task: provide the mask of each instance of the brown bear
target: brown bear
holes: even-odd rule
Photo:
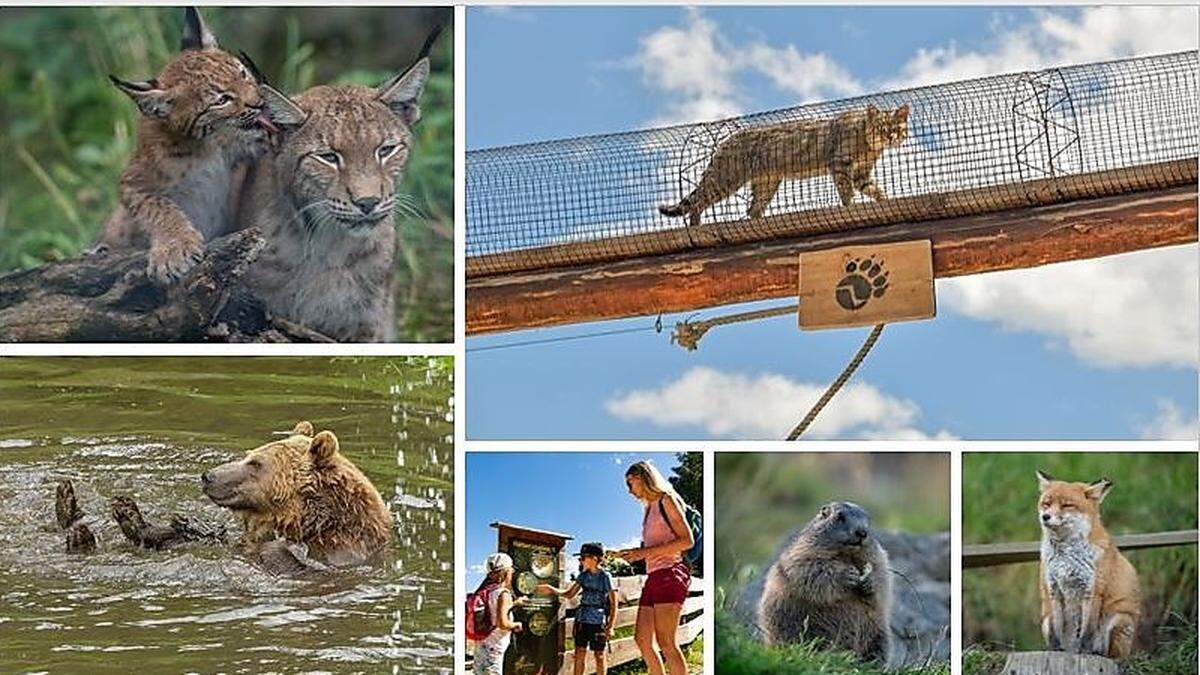
[[[250,451],[244,458],[218,466],[202,475],[203,492],[215,503],[239,513],[246,529],[241,541],[247,553],[272,568],[285,571],[303,566],[303,559],[338,567],[362,564],[391,540],[392,514],[373,485],[353,463],[339,453],[338,439],[330,430],[314,434],[313,424],[303,420],[297,424],[290,435]],[[297,546],[306,550],[302,556],[295,555]]]

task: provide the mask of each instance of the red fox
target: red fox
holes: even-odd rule
[[[1059,481],[1038,470],[1039,494],[1038,508],[1042,532],[1040,563],[1041,630],[1049,648],[1074,653],[1090,653],[1121,659],[1130,653],[1140,614],[1140,591],[1135,569],[1119,551],[1100,521],[1100,505],[1113,484],[1107,477],[1087,484]]]

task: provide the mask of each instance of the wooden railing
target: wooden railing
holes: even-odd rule
[[[1016,542],[991,544],[967,545],[963,546],[962,563],[963,568],[987,567],[1040,560],[1040,542]],[[1200,541],[1200,530],[1181,530],[1152,533],[1113,536],[1113,540],[1122,551],[1184,545],[1193,545]]]
[[[689,644],[702,634],[704,620],[703,613],[705,605],[703,579],[693,577],[689,589],[689,597],[685,600],[680,616],[680,624],[676,632],[676,642],[681,646]],[[614,577],[618,593],[619,605],[617,611],[615,629],[635,625],[639,601],[646,577],[642,576]],[[614,639],[609,643],[607,651],[607,665],[611,667],[642,658],[633,635]],[[568,615],[564,620],[566,636],[573,636],[574,614],[579,598],[564,602]],[[563,663],[558,675],[572,675],[574,671],[574,650],[565,650],[562,655]],[[473,642],[467,641],[467,669],[469,670],[475,646]],[[594,661],[589,653],[584,673],[595,673]]]

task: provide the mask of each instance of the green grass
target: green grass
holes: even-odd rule
[[[176,50],[182,19],[178,9],[126,7],[4,8],[0,31],[0,137],[0,274],[74,256],[91,245],[117,200],[117,181],[132,152],[137,119],[133,104],[106,80],[109,73],[129,79],[145,79],[156,74]],[[202,12],[224,47],[250,52],[274,84],[293,94],[319,83],[378,84],[405,65],[424,35],[399,35],[408,8],[232,8],[204,7]],[[422,100],[423,118],[416,128],[415,148],[401,189],[417,197],[421,218],[398,218],[399,238],[397,316],[399,337],[406,341],[448,341],[453,339],[453,35],[450,29],[440,39],[432,55],[432,75]]]
[[[849,652],[830,650],[818,642],[801,643],[777,647],[768,647],[753,637],[733,618],[723,610],[718,610],[716,618],[716,671],[726,675],[769,675],[793,673],[807,675],[880,675],[886,671],[876,666],[865,663]],[[949,675],[950,669],[948,662],[924,667],[887,671],[909,675]]]
[[[1197,458],[1196,454],[1094,453],[967,453],[963,461],[963,534],[965,543],[988,543],[1038,540],[1041,532],[1036,519],[1037,484],[1034,471],[1039,468],[1060,479],[1088,481],[1107,476],[1115,482],[1101,509],[1106,528],[1113,534],[1150,532],[1197,527]],[[1039,606],[1036,562],[966,571],[963,578],[964,645],[984,645],[991,650],[1035,650],[1043,647],[1038,627]],[[1129,552],[1127,556],[1137,570],[1143,594],[1143,617],[1137,645],[1148,651],[1146,668],[1178,650],[1178,635],[1191,635],[1193,656],[1197,618],[1197,550],[1192,546]],[[1144,672],[1176,672],[1168,670],[1148,670]]]
[[[1174,631],[1161,640],[1163,647],[1151,653],[1135,653],[1121,664],[1125,672],[1134,675],[1194,675],[1197,671],[1197,632],[1193,626],[1190,630]],[[963,654],[963,675],[1002,675],[1006,656],[1003,652],[991,651],[979,646],[967,647]]]

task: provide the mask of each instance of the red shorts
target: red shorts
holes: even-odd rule
[[[649,574],[642,590],[639,606],[652,606],[660,604],[681,604],[687,599],[690,583],[690,573],[687,563],[679,562],[670,567],[654,571]]]

